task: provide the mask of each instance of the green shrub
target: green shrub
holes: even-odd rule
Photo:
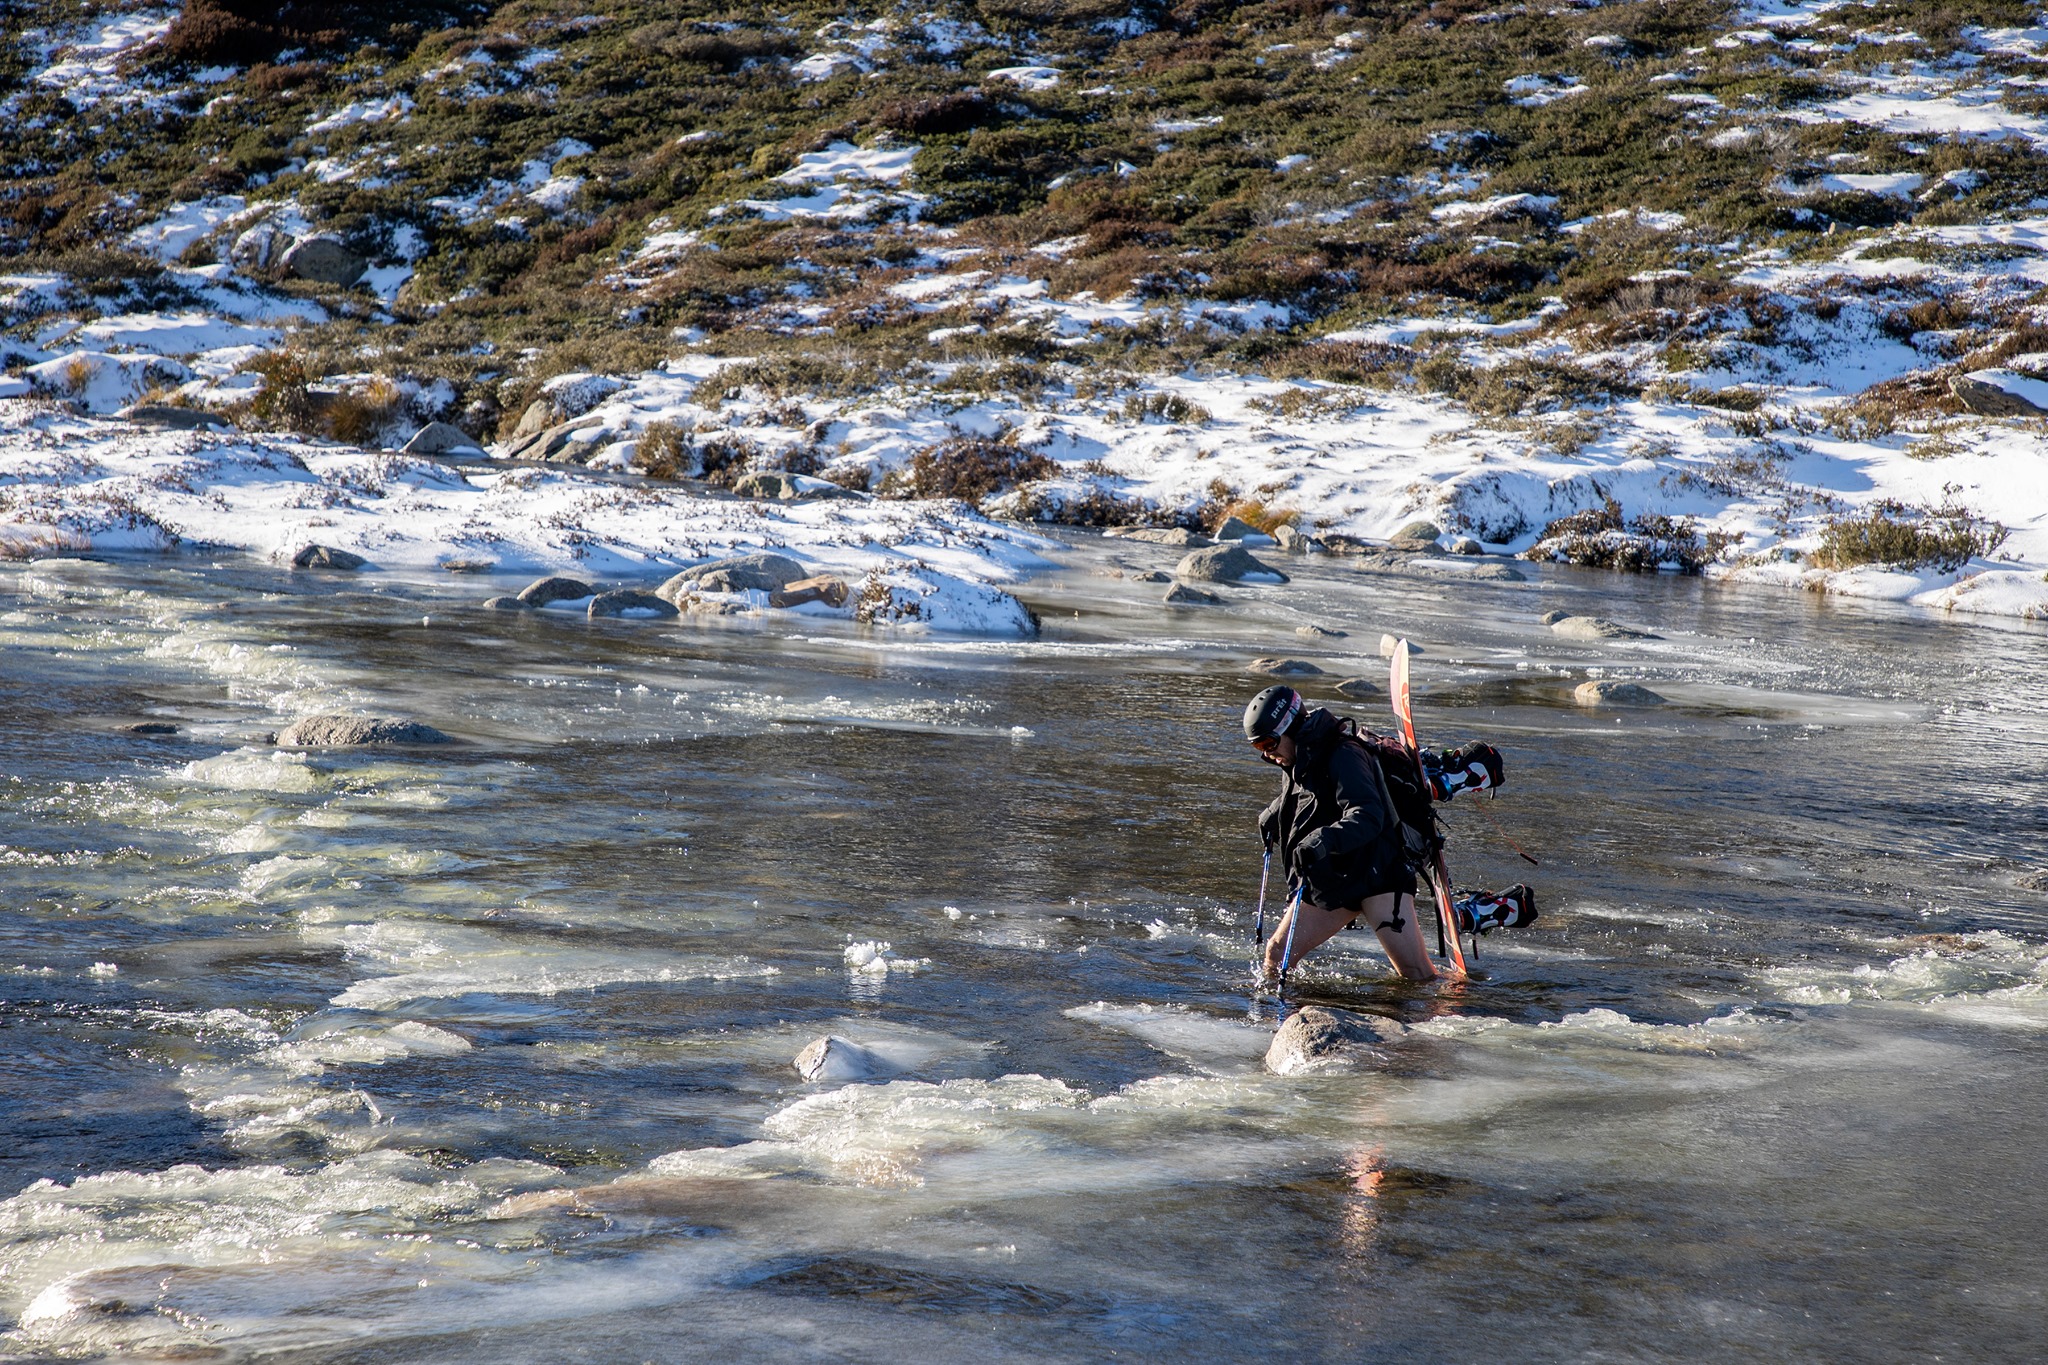
[[[1887,499],[1876,504],[1863,516],[1834,518],[1824,525],[1821,544],[1809,557],[1816,566],[1838,570],[1865,564],[1905,569],[1931,567],[1947,572],[1997,548],[2009,534],[2005,527],[1948,502],[1937,508],[1913,508]]]

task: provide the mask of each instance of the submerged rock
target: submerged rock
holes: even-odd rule
[[[1407,1030],[1398,1021],[1312,1005],[1296,1011],[1281,1025],[1265,1055],[1265,1068],[1275,1075],[1290,1076],[1325,1071],[1350,1069],[1384,1060],[1376,1047],[1399,1039]]]
[[[1289,582],[1288,576],[1261,561],[1240,546],[1232,544],[1196,550],[1184,557],[1176,567],[1175,576],[1184,580],[1211,582],[1235,582],[1264,579],[1277,583]]]
[[[1321,674],[1323,670],[1313,663],[1298,659],[1275,657],[1265,657],[1254,660],[1246,666],[1246,672],[1276,676]]]
[[[1223,605],[1224,599],[1218,594],[1175,582],[1162,597],[1163,602],[1170,605],[1190,606],[1201,605]]]
[[[364,567],[368,562],[364,557],[332,547],[317,544],[304,546],[294,554],[291,560],[292,567],[298,569],[322,569],[342,571],[353,571]]]
[[[1667,699],[1651,690],[1636,683],[1619,680],[1603,679],[1582,683],[1574,690],[1573,697],[1576,704],[1583,707],[1617,706],[1630,707],[1656,706],[1666,704]]]
[[[555,602],[580,600],[593,596],[596,590],[590,584],[568,577],[550,576],[531,583],[516,596],[530,607],[540,608]]]
[[[716,560],[686,569],[672,576],[656,590],[658,595],[672,602],[689,591],[728,593],[746,591],[776,592],[811,576],[811,570],[789,557],[771,553],[755,553]]]
[[[417,722],[338,714],[324,714],[299,719],[279,734],[276,743],[283,747],[338,747],[376,745],[416,745],[453,743],[451,737],[433,727]]]
[[[1133,575],[1136,581],[1147,583],[1169,583],[1173,581],[1171,575],[1159,570],[1147,570]]]
[[[1349,633],[1341,629],[1327,627],[1312,623],[1296,627],[1296,634],[1308,638],[1345,638]]]
[[[1613,639],[1656,639],[1663,638],[1650,632],[1634,629],[1600,617],[1571,615],[1553,612],[1546,615],[1543,622],[1562,638],[1584,640]]]
[[[899,1069],[874,1050],[837,1035],[827,1035],[811,1042],[797,1054],[793,1064],[796,1071],[807,1081],[856,1081],[893,1073]]]
[[[586,614],[588,619],[611,618],[634,616],[672,618],[680,614],[677,608],[668,601],[651,593],[635,590],[621,589],[601,593],[591,599]]]
[[[1342,680],[1335,684],[1335,690],[1344,696],[1363,699],[1380,698],[1386,695],[1386,685],[1367,678],[1355,677]]]
[[[1148,543],[1187,548],[1207,547],[1215,543],[1209,538],[1181,527],[1113,527],[1105,531],[1104,535]]]
[[[2016,881],[2016,885],[2023,889],[2048,892],[2048,870],[2042,870],[2021,875]]]
[[[126,733],[143,736],[165,736],[177,734],[180,728],[172,723],[156,721],[145,721],[120,725],[119,729]]]
[[[519,597],[511,595],[499,595],[487,599],[482,605],[484,609],[498,611],[525,611],[532,610],[531,605]]]

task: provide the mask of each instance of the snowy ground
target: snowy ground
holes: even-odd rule
[[[987,521],[959,504],[847,500],[757,503],[635,481],[611,481],[574,469],[464,467],[326,443],[214,433],[151,431],[117,421],[75,417],[33,400],[0,400],[0,556],[17,557],[88,550],[233,550],[287,562],[304,546],[320,544],[363,555],[372,571],[430,572],[450,566],[510,573],[561,571],[601,585],[652,588],[680,568],[732,554],[772,550],[846,579],[880,625],[1013,634],[1030,632],[1030,614],[998,584],[1015,582],[1037,563],[1041,538]],[[815,602],[793,610],[825,614],[835,610]]]

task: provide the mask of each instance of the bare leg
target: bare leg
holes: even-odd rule
[[[1361,907],[1367,923],[1373,928],[1392,965],[1401,976],[1411,980],[1426,981],[1436,979],[1438,972],[1431,961],[1419,922],[1413,897],[1389,893],[1365,899]],[[1390,927],[1397,909],[1403,926],[1398,932]]]
[[[1298,916],[1300,923],[1292,925],[1293,951],[1288,967],[1296,966],[1315,948],[1343,929],[1358,912],[1354,911],[1334,912],[1320,909],[1301,902],[1293,905],[1275,929],[1266,946],[1264,964],[1265,975],[1271,976],[1282,970],[1281,957],[1288,943],[1291,922]]]

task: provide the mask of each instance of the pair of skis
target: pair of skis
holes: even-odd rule
[[[1457,918],[1450,896],[1450,878],[1440,842],[1426,875],[1433,888],[1438,922],[1438,955],[1446,958],[1459,975],[1466,975],[1467,969]],[[1416,766],[1418,777],[1425,791],[1434,790],[1423,764],[1413,722],[1408,659],[1410,646],[1404,637],[1396,643],[1391,662],[1389,693],[1403,742]]]

